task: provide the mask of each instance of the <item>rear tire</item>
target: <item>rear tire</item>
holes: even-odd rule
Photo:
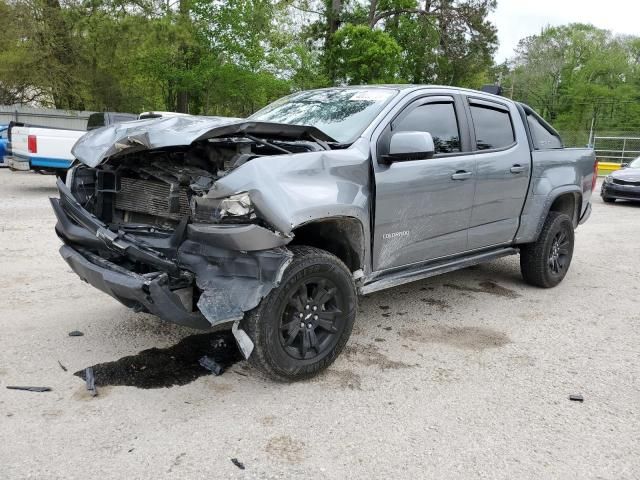
[[[557,212],[550,212],[546,219],[541,233],[537,241],[533,243],[522,245],[520,255],[520,264],[523,277],[526,282],[532,285],[544,288],[552,288],[561,282],[565,276],[571,263],[574,246],[574,233],[572,221],[568,215]]]
[[[273,379],[283,381],[292,381],[309,378],[329,366],[343,349],[351,333],[357,310],[357,296],[354,282],[350,271],[340,259],[321,249],[304,246],[293,246],[289,249],[295,254],[291,263],[286,269],[280,285],[272,290],[261,302],[258,307],[246,314],[242,322],[242,327],[254,343],[254,349],[249,359],[250,363]]]

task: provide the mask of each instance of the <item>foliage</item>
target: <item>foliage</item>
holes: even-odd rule
[[[582,132],[581,136],[570,143],[587,143],[592,121],[595,130],[639,131],[640,124],[640,39],[636,37],[621,37],[590,25],[572,24],[566,26],[545,28],[540,34],[522,39],[505,78],[505,89],[515,99],[523,101],[536,109],[561,131]]]
[[[274,99],[292,91],[331,85],[387,82],[442,83],[477,87],[489,77],[492,66],[491,56],[496,46],[495,29],[486,19],[496,0],[251,0],[130,0],[0,0],[0,103],[32,103],[60,108],[116,111],[171,110],[202,114],[245,116]]]
[[[368,26],[347,24],[338,30],[333,37],[333,46],[331,54],[335,77],[340,83],[357,84],[380,83],[390,83],[397,80],[398,67],[401,51],[400,47],[391,36],[380,30],[372,30]]]

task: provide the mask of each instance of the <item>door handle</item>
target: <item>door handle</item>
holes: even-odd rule
[[[454,180],[466,180],[472,177],[473,173],[472,172],[462,171],[458,171],[450,176]]]
[[[526,168],[518,164],[514,164],[510,169],[510,172],[514,174],[518,174],[524,172]]]

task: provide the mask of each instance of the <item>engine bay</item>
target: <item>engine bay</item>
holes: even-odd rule
[[[257,157],[318,151],[330,148],[325,143],[305,140],[289,141],[256,138],[250,135],[240,137],[213,138],[184,147],[133,152],[108,159],[96,168],[80,165],[73,170],[69,186],[73,195],[83,207],[115,230],[144,233],[171,233],[181,221],[204,223],[236,223],[259,222],[247,196],[238,196],[225,203],[207,198],[206,195],[216,181]]]

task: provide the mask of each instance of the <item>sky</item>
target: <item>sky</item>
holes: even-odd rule
[[[499,63],[513,55],[513,50],[521,38],[539,33],[543,27],[550,25],[554,26],[575,22],[590,23],[598,27],[610,30],[616,33],[640,35],[640,1],[636,0],[520,0],[498,0],[498,5],[496,10],[490,17],[497,28],[500,45],[494,59]]]

